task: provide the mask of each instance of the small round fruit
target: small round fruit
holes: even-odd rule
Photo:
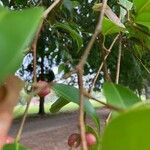
[[[95,135],[94,135],[91,133],[86,133],[86,136],[87,146],[90,147],[96,144],[96,139]]]
[[[74,133],[70,135],[68,139],[68,145],[71,147],[75,147],[76,148],[80,145],[81,141],[80,134],[76,133]]]
[[[41,81],[37,82],[44,86],[44,87],[39,93],[38,91],[38,95],[41,97],[44,97],[50,93],[50,89],[47,82],[45,81]]]

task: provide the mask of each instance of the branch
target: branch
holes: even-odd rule
[[[146,67],[140,58],[133,53],[133,54],[137,59],[144,69],[146,70],[148,74],[150,74],[150,70]]]
[[[16,142],[18,143],[20,140],[23,130],[26,119],[28,112],[28,111],[32,97],[33,96],[29,96],[29,99],[27,101],[27,105],[25,109],[25,110],[21,123],[18,131],[16,136],[15,141]]]
[[[109,48],[108,50],[107,48],[107,52],[108,52],[104,58],[104,59],[101,64],[92,82],[92,84],[89,90],[89,93],[92,91],[95,85],[99,75],[101,71],[105,61],[106,61],[108,57],[111,52],[112,49],[118,38],[120,34],[118,34],[114,39],[112,43]],[[106,48],[105,47],[105,49],[106,49]]]
[[[78,71],[75,69],[71,71],[70,72],[65,74],[63,77],[65,79],[69,78],[71,75],[76,73]]]
[[[117,66],[116,77],[116,81],[115,81],[117,85],[119,82],[120,70],[121,60],[122,46],[122,35],[120,34],[119,42],[119,46],[118,57]],[[109,121],[111,119],[112,113],[113,112],[110,112],[106,120],[107,125]]]
[[[122,46],[122,37],[120,34],[119,45],[118,58],[117,65],[116,78],[116,84],[120,83],[119,82],[120,70],[121,60]]]
[[[87,59],[91,49],[92,49],[92,47],[97,37],[102,30],[102,24],[104,16],[105,11],[107,4],[107,0],[103,0],[102,11],[101,9],[99,20],[94,33],[89,43],[88,44],[87,48],[86,48],[84,53],[80,60],[79,64],[77,65],[83,67],[86,62]]]
[[[76,69],[78,77],[78,82],[80,93],[80,97],[79,114],[79,121],[81,137],[82,147],[83,150],[87,150],[88,149],[87,146],[85,132],[85,128],[84,111],[84,104],[83,95],[84,97],[83,92],[83,78],[84,66],[85,64],[91,49],[99,33],[101,32],[102,28],[102,24],[104,16],[105,9],[107,5],[107,0],[103,0],[103,5],[102,10],[100,14],[99,20],[94,33],[89,43],[88,44],[87,48],[85,49],[84,53],[79,62],[77,66],[76,65]]]
[[[84,111],[84,102],[83,97],[84,99],[83,92],[83,77],[82,79],[83,74],[83,70],[79,70],[78,75],[78,82],[80,95],[79,99],[80,97],[80,100],[79,107],[80,105],[79,110],[79,119],[80,131],[81,135],[82,145],[83,150],[87,150],[87,144],[85,134],[86,130],[85,129]]]
[[[61,1],[63,0],[55,0],[48,8],[48,10],[47,8],[43,14],[43,17],[44,19],[47,18],[48,14],[51,12],[54,7],[56,7],[57,4]]]
[[[52,3],[53,4],[49,6],[48,9],[47,8],[43,14],[43,19],[41,23],[40,24],[34,39],[32,44],[33,58],[33,80],[34,82],[33,87],[37,82],[36,68],[37,64],[37,54],[36,52],[37,48],[37,44],[39,36],[39,34],[41,30],[43,23],[44,19],[47,17],[50,12],[61,0],[56,0]],[[21,136],[24,126],[28,112],[28,111],[31,101],[32,98],[35,93],[35,91],[33,95],[33,92],[31,92],[31,93],[28,100],[27,101],[27,105],[22,119],[21,124],[16,137],[15,141],[18,142],[20,140]]]
[[[124,111],[124,109],[119,108],[110,104],[104,102],[95,98],[89,94],[85,94],[85,96],[92,100],[93,100],[103,105],[112,110],[114,110],[120,112]]]

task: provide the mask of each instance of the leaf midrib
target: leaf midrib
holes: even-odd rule
[[[148,6],[146,5],[150,5],[150,0],[149,0],[145,3],[144,4],[139,10],[138,13],[139,13],[146,7]]]
[[[119,98],[118,98],[121,103],[125,108],[126,106],[126,105],[123,98],[122,97],[119,93],[114,84],[113,87],[116,93]]]
[[[54,87],[54,89],[56,92],[57,93],[61,93],[58,95],[63,95],[64,98],[69,101],[70,99],[72,102],[72,98],[66,94],[61,90],[56,90],[58,89]],[[73,102],[77,103],[77,99],[76,101]]]

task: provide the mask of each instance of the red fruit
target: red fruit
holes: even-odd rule
[[[40,97],[44,97],[50,93],[50,89],[47,82],[45,81],[41,81],[37,82],[42,85],[41,86],[45,87],[39,92],[38,93],[38,94]]]
[[[96,139],[95,135],[94,135],[91,133],[86,133],[86,136],[87,146],[90,147],[96,144]]]
[[[81,141],[80,134],[76,133],[74,133],[70,135],[68,139],[68,144],[70,147],[74,147],[77,148],[80,144]]]

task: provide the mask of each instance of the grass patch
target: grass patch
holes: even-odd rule
[[[70,102],[70,103],[63,107],[59,112],[59,113],[64,112],[72,112],[77,110],[78,109],[78,105],[74,103]],[[25,108],[26,106],[19,105],[15,107],[14,113],[14,117],[17,118],[22,116],[25,110]],[[34,115],[38,113],[38,109],[39,109],[38,105],[32,105],[32,103],[29,109],[28,114],[29,115]],[[52,104],[53,103],[46,103],[45,106],[45,112],[49,114],[51,114],[49,110]],[[92,105],[96,108],[98,108],[102,106],[102,104],[101,106],[98,102],[92,101],[91,100]]]

